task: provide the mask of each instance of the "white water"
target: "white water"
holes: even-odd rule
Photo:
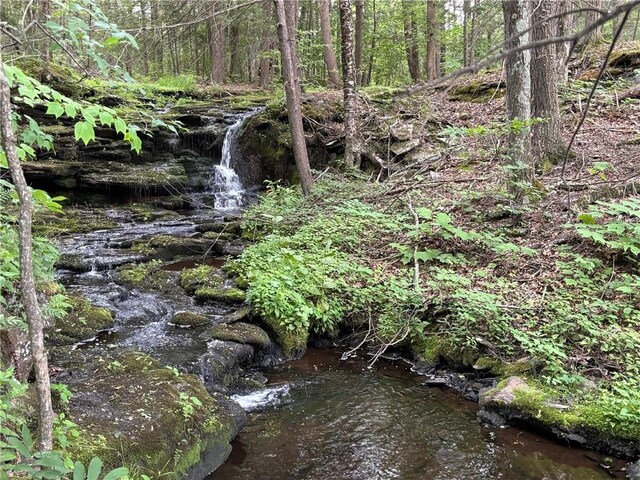
[[[236,209],[242,206],[243,196],[245,191],[237,174],[231,166],[232,158],[233,154],[238,152],[237,144],[237,140],[240,129],[246,119],[256,114],[258,110],[253,110],[246,113],[242,116],[232,125],[227,130],[223,143],[221,160],[219,165],[215,165],[213,175],[210,180],[208,190],[214,194],[214,208],[222,210],[229,210]]]
[[[286,383],[285,385],[269,387],[242,395],[233,395],[231,398],[240,404],[246,412],[258,410],[267,407],[279,406],[289,400],[290,392],[290,386]]]

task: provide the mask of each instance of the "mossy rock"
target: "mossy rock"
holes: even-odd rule
[[[153,260],[149,262],[138,264],[129,264],[119,267],[113,272],[112,277],[116,282],[147,291],[171,292],[175,287],[175,277],[169,272],[161,269],[162,262],[158,260]]]
[[[123,208],[129,212],[130,212],[133,220],[141,222],[152,222],[160,220],[169,220],[178,218],[181,216],[176,212],[162,208],[159,208],[146,203],[132,203]]]
[[[213,339],[238,342],[238,343],[254,345],[265,347],[271,344],[271,340],[266,332],[261,328],[256,325],[241,322],[237,322],[232,324],[222,324],[216,325],[210,330],[210,334]]]
[[[290,330],[287,325],[283,324],[277,320],[264,318],[263,321],[273,335],[274,340],[281,348],[287,360],[291,360],[301,358],[306,351],[309,333],[306,328]]]
[[[170,323],[171,324],[180,327],[196,327],[204,325],[208,323],[209,319],[204,315],[193,312],[183,311],[179,311],[174,314]]]
[[[42,235],[50,237],[74,233],[83,233],[101,230],[106,230],[116,228],[117,224],[114,220],[107,218],[103,211],[98,209],[82,209],[66,208],[63,214],[42,214],[37,216],[34,225],[34,231]]]
[[[187,256],[202,255],[210,251],[215,242],[214,240],[191,237],[184,237],[168,235],[158,235],[146,240],[137,240],[133,242],[132,251],[138,253],[157,259],[170,260],[180,256]]]
[[[228,234],[239,235],[242,233],[242,225],[241,221],[233,221],[229,222],[221,222],[203,223],[196,226],[196,231],[205,233],[212,232]]]
[[[47,334],[48,342],[54,345],[70,344],[91,338],[96,335],[97,332],[111,328],[114,324],[113,314],[110,310],[96,306],[83,297],[72,295],[67,298],[70,307],[66,315],[62,318],[56,320],[53,328]]]
[[[608,63],[608,67],[611,67],[628,70],[630,69],[632,70],[640,66],[640,48],[632,48],[628,49],[624,49],[618,50],[612,53]]]
[[[225,288],[207,287],[196,288],[195,295],[198,300],[205,301],[213,301],[229,303],[243,303],[246,299],[246,293],[238,288],[232,287]]]
[[[209,471],[220,465],[227,457],[231,449],[229,442],[244,420],[242,413],[230,411],[224,398],[217,399],[210,396],[199,378],[193,375],[181,374],[166,368],[150,357],[142,353],[128,352],[102,363],[89,380],[70,385],[74,396],[69,409],[70,419],[78,425],[83,440],[75,443],[70,453],[73,457],[87,464],[93,456],[101,457],[106,469],[124,465],[132,470],[153,478],[180,479],[193,477],[189,472],[207,457]]]
[[[209,240],[220,241],[226,241],[233,240],[237,236],[233,233],[208,231],[203,233],[202,238]]]
[[[222,288],[224,281],[224,277],[220,274],[212,267],[208,265],[202,265],[197,267],[181,270],[179,283],[183,289],[190,293],[195,293],[195,291],[201,288]]]
[[[504,96],[506,91],[505,83],[501,81],[487,81],[480,79],[452,87],[449,93],[450,100],[478,103],[484,103],[494,98],[498,98]]]

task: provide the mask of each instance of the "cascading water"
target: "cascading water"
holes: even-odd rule
[[[245,120],[258,113],[262,109],[254,109],[244,114],[232,125],[227,130],[223,143],[221,160],[219,165],[215,165],[213,174],[209,181],[208,192],[213,193],[214,197],[214,206],[216,209],[227,210],[237,209],[242,205],[243,197],[245,191],[239,177],[231,165],[234,154],[238,155],[238,136],[241,128]],[[239,160],[236,156],[235,161]]]

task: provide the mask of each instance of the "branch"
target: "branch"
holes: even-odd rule
[[[575,46],[580,39],[605,24],[609,21],[623,14],[628,15],[632,10],[640,5],[640,0],[634,0],[619,6],[575,34],[549,38],[529,43],[505,50],[507,44],[511,39],[501,45],[503,49],[500,53],[493,55],[488,55],[474,64],[456,71],[452,73],[420,85],[409,88],[400,94],[396,96],[395,100],[416,94],[433,88],[446,82],[460,77],[468,73],[474,73],[499,61],[523,51],[530,50],[547,45],[552,44],[569,42]],[[549,20],[544,18],[542,21],[537,23],[534,27]]]

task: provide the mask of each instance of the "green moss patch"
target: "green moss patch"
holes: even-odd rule
[[[192,312],[183,311],[179,311],[174,314],[170,322],[170,324],[180,327],[195,327],[204,325],[208,323],[209,319],[204,315]]]
[[[171,273],[161,268],[162,264],[161,260],[153,260],[149,262],[140,264],[128,264],[117,268],[113,273],[112,277],[116,282],[149,291],[169,292],[175,288],[175,279]]]
[[[210,330],[210,334],[213,339],[228,341],[232,341],[240,343],[260,346],[265,347],[269,345],[271,341],[267,333],[262,329],[256,325],[241,322],[237,322],[232,324],[220,324],[215,326]]]
[[[71,305],[65,316],[56,320],[53,328],[47,332],[47,338],[50,344],[57,345],[75,343],[95,336],[97,332],[107,329],[113,326],[114,322],[112,311],[94,305],[83,297],[73,295],[68,297],[67,302]]]
[[[219,446],[224,457],[230,450],[229,441],[236,427],[223,411],[219,411],[218,403],[207,393],[204,386],[196,376],[183,374],[163,367],[156,361],[144,354],[131,352],[103,362],[92,378],[83,385],[73,385],[74,400],[70,406],[70,418],[79,425],[83,439],[75,443],[72,453],[73,457],[85,462],[98,455],[109,468],[125,464],[133,472],[155,478],[182,479],[188,469],[200,462],[202,452]]]

